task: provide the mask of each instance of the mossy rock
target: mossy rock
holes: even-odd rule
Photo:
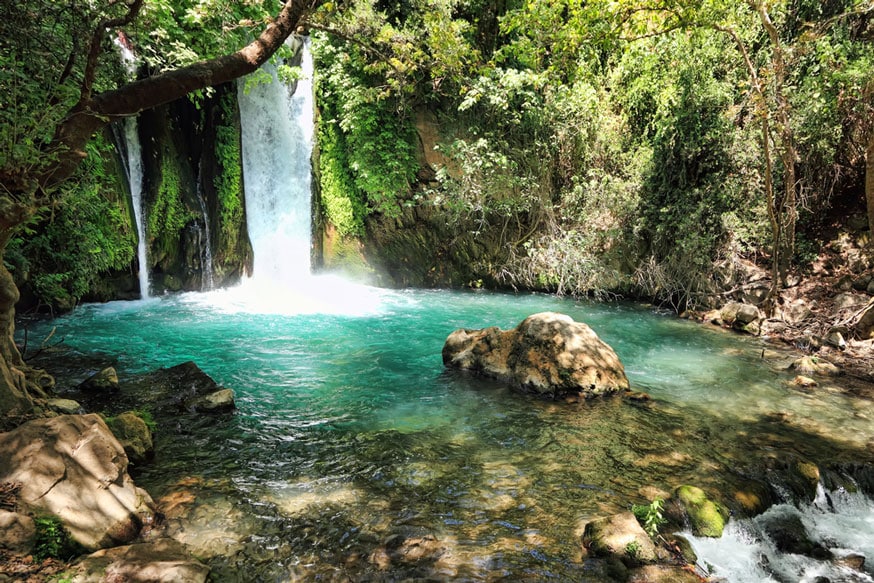
[[[708,498],[704,491],[697,487],[688,485],[677,487],[674,495],[685,510],[690,521],[693,533],[697,536],[721,537],[729,515],[728,511],[723,505]]]
[[[135,464],[143,462],[154,457],[154,449],[152,435],[147,423],[134,412],[124,412],[117,416],[106,419],[106,423],[123,448],[130,462]]]

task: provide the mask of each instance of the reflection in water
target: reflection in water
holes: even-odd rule
[[[233,416],[204,422],[159,420],[157,462],[138,471],[137,481],[168,507],[168,530],[208,560],[218,581],[447,579],[607,581],[594,562],[582,559],[578,536],[586,519],[623,510],[652,491],[667,494],[680,484],[693,483],[720,497],[741,515],[767,499],[767,479],[799,458],[826,465],[870,459],[870,403],[853,401],[837,390],[803,394],[786,385],[791,376],[761,361],[762,345],[627,305],[594,305],[546,296],[426,291],[367,290],[369,309],[265,313],[243,296],[230,307],[223,292],[175,295],[122,310],[118,304],[87,306],[53,323],[69,345],[84,353],[118,350],[119,368],[128,375],[193,359],[221,384],[235,389],[239,411]],[[440,354],[445,337],[457,327],[514,326],[529,314],[547,310],[561,311],[587,323],[620,354],[634,388],[647,390],[655,400],[641,403],[613,399],[571,404],[537,401],[488,381],[443,370]]]

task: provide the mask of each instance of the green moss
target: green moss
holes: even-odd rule
[[[147,234],[150,240],[159,242],[156,249],[158,259],[163,256],[174,255],[180,240],[180,231],[196,216],[183,202],[183,191],[182,180],[175,152],[165,150],[162,156],[160,182],[154,200],[147,213]]]
[[[677,488],[676,495],[681,504],[685,508],[691,523],[693,533],[697,536],[720,537],[722,533],[729,514],[726,508],[717,502],[710,500],[702,489],[693,486],[685,485]]]
[[[75,179],[63,184],[57,196],[65,202],[55,209],[42,209],[31,222],[10,242],[6,255],[7,263],[19,283],[29,282],[36,295],[43,303],[57,308],[70,309],[98,283],[107,271],[125,269],[132,262],[136,248],[136,240],[112,151],[112,145],[101,135],[97,135],[87,146],[88,156],[78,170]]]
[[[242,171],[242,149],[239,125],[235,121],[234,93],[228,93],[223,96],[219,107],[222,121],[217,125],[215,151],[220,169],[215,181],[215,186],[218,199],[220,226],[219,236],[225,249],[236,249],[244,218],[244,195]]]
[[[66,560],[81,553],[83,549],[73,539],[59,518],[53,515],[34,517],[36,530],[35,534],[34,557],[38,562],[50,558],[55,558]]]

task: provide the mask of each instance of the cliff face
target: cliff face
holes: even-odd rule
[[[141,119],[145,171],[144,202],[147,220],[148,260],[154,292],[202,289],[232,283],[251,265],[252,255],[246,230],[242,184],[239,113],[236,104],[235,87],[227,84],[196,106],[188,100],[181,100],[142,114]]]
[[[365,278],[381,286],[394,287],[484,287],[495,288],[507,285],[501,271],[519,249],[531,228],[529,217],[523,213],[513,218],[457,212],[447,201],[441,201],[432,195],[438,189],[437,173],[443,171],[457,178],[461,172],[455,161],[442,153],[441,146],[454,140],[456,130],[441,127],[433,114],[425,110],[418,110],[414,120],[415,134],[414,147],[418,171],[407,192],[397,194],[398,206],[395,213],[373,212],[363,214],[361,234],[345,235],[322,213],[316,227],[315,264],[324,269],[341,271]],[[331,203],[320,199],[320,192],[316,192],[317,207],[324,209]],[[317,175],[314,184],[320,184],[322,177]]]

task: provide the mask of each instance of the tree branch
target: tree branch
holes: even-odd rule
[[[120,17],[109,19],[104,19],[100,21],[93,32],[81,86],[79,103],[83,103],[91,98],[91,94],[96,76],[98,60],[101,53],[101,48],[107,29],[127,25],[137,16],[143,4],[143,0],[132,0],[125,15]]]
[[[37,179],[45,190],[53,188],[70,176],[85,156],[84,146],[95,132],[114,119],[135,115],[144,110],[168,103],[197,90],[231,81],[253,72],[270,58],[293,32],[306,13],[315,9],[323,0],[288,0],[278,15],[255,40],[236,52],[132,82],[116,89],[83,99],[73,107],[58,127],[50,149],[57,152],[58,162]],[[143,0],[134,0],[135,5]]]

